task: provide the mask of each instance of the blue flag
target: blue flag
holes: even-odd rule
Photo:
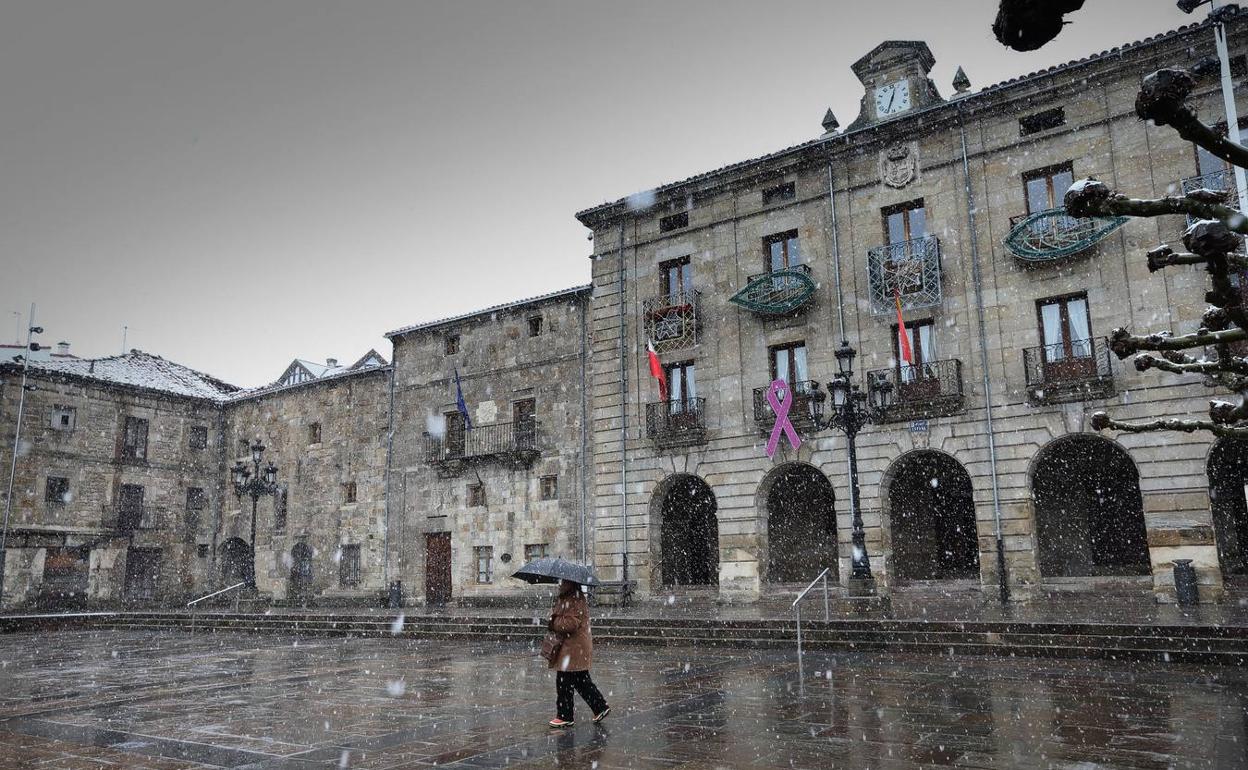
[[[459,375],[456,367],[454,373],[456,388],[456,405],[458,410],[464,418],[466,429],[472,429],[472,422],[463,395]]]

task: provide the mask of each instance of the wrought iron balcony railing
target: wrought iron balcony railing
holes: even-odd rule
[[[1127,220],[1122,217],[1100,217],[1078,218],[1068,216],[1063,206],[1053,209],[1010,217],[1010,230],[1004,242],[1007,248],[1022,262],[1030,264],[1044,263],[1085,252],[1123,225]]]
[[[809,264],[799,264],[750,276],[745,287],[729,300],[763,316],[781,316],[795,314],[808,307],[816,289]]]
[[[494,457],[530,459],[538,454],[536,422],[509,422],[475,426],[471,429],[449,428],[443,435],[424,434],[426,462],[437,463],[487,459]]]
[[[1111,362],[1111,352],[1106,338],[1097,337],[1023,349],[1026,384],[1029,398],[1033,403],[1048,404],[1104,398],[1111,396],[1114,392]]]
[[[939,239],[933,235],[908,241],[878,246],[868,251],[869,280],[872,308],[875,313],[895,312],[898,295],[903,309],[921,308],[939,305],[942,300],[940,250]]]
[[[1202,189],[1233,194],[1235,190],[1235,179],[1233,171],[1228,168],[1207,174],[1181,179],[1181,190],[1184,195]],[[1190,216],[1186,218],[1189,225],[1196,220]]]
[[[962,411],[964,404],[964,391],[961,360],[950,359],[869,371],[868,382],[887,382],[892,384],[893,402],[883,413],[884,421],[901,421],[946,416]]]
[[[136,531],[159,530],[165,529],[167,516],[165,510],[149,506],[145,506],[140,509],[128,508],[124,509],[118,506],[103,506],[102,527],[107,530],[111,530],[121,533],[127,533]]]
[[[706,443],[705,398],[697,397],[684,400],[668,401],[646,404],[646,425],[647,437],[660,447],[673,447],[697,445]]]
[[[646,336],[654,345],[658,353],[690,347],[697,343],[697,334],[700,323],[700,292],[696,290],[686,290],[650,298],[643,300],[643,320]]]
[[[793,402],[788,413],[789,418],[796,430],[803,435],[811,434],[817,430],[812,414],[812,405],[822,397],[826,398],[827,394],[820,393],[818,381],[799,381],[793,384]],[[755,423],[762,432],[770,434],[775,422],[775,415],[766,397],[770,386],[753,389],[753,411]]]

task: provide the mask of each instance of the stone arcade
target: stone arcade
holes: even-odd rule
[[[261,502],[256,551],[258,589],[273,601],[373,602],[397,579],[413,603],[512,601],[526,591],[503,578],[527,558],[547,553],[591,560],[604,578],[633,580],[642,599],[678,593],[745,602],[791,592],[828,566],[842,585],[851,572],[849,484],[843,439],[802,416],[837,367],[832,353],[844,338],[858,350],[857,378],[891,382],[896,400],[857,440],[867,549],[879,591],[996,592],[1003,562],[1011,598],[1023,601],[1049,591],[1117,591],[1173,600],[1172,560],[1192,558],[1207,602],[1246,572],[1248,448],[1202,435],[1140,434],[1108,438],[1089,431],[1088,414],[1107,405],[1117,417],[1184,416],[1207,408],[1201,386],[1132,371],[1111,358],[1103,338],[1115,326],[1187,329],[1201,317],[1205,285],[1199,271],[1148,273],[1143,251],[1181,235],[1180,217],[1089,226],[1058,211],[1070,181],[1092,175],[1139,196],[1228,184],[1227,168],[1167,131],[1136,120],[1132,104],[1142,76],[1164,66],[1188,66],[1214,52],[1210,28],[1196,25],[973,92],[962,79],[948,96],[928,78],[935,58],[922,41],[885,41],[852,66],[863,87],[861,112],[843,133],[830,115],[816,140],[655,189],[654,205],[639,211],[624,198],[577,214],[593,236],[590,285],[391,332],[392,362],[371,352],[353,366],[293,364],[274,386],[244,391],[151,355],[33,362],[4,575],[4,606],[53,602],[180,601],[233,581],[249,551],[249,509],[233,495],[228,469],[256,437],[279,468],[279,493]],[[763,393],[776,377],[791,382],[801,448],[762,452],[773,417]],[[18,397],[18,367],[5,364],[0,429],[8,453]],[[655,344],[671,387],[664,402],[647,370],[646,343]],[[1201,83],[1197,101],[1203,118],[1217,120],[1220,98],[1213,78]],[[898,301],[915,363],[899,363]],[[455,369],[470,411],[471,430],[455,408]]]

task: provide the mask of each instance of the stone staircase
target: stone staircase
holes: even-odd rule
[[[1080,659],[1085,658],[1227,665],[1248,664],[1248,626],[1006,621],[935,621],[868,618],[802,621],[803,649],[842,652],[900,652],[933,655],[1012,656]],[[524,641],[537,645],[545,632],[541,614],[474,614],[468,609],[452,614],[407,614],[400,625],[393,614],[316,613],[272,609],[262,613],[159,611],[12,616],[0,617],[0,632],[115,629],[199,633],[227,632],[453,640],[473,642]],[[786,619],[740,620],[690,617],[650,617],[633,615],[596,617],[593,634],[598,644],[673,645],[795,651],[797,623]]]

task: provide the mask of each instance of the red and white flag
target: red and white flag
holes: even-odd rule
[[[902,314],[902,309],[899,291],[895,287],[895,301],[898,325],[899,343],[899,349],[901,357],[908,365],[913,365],[914,362],[910,339],[905,326]]]
[[[652,342],[648,340],[647,345],[648,362],[651,376],[658,381],[661,402],[668,400],[668,386],[666,376],[659,358]]]

